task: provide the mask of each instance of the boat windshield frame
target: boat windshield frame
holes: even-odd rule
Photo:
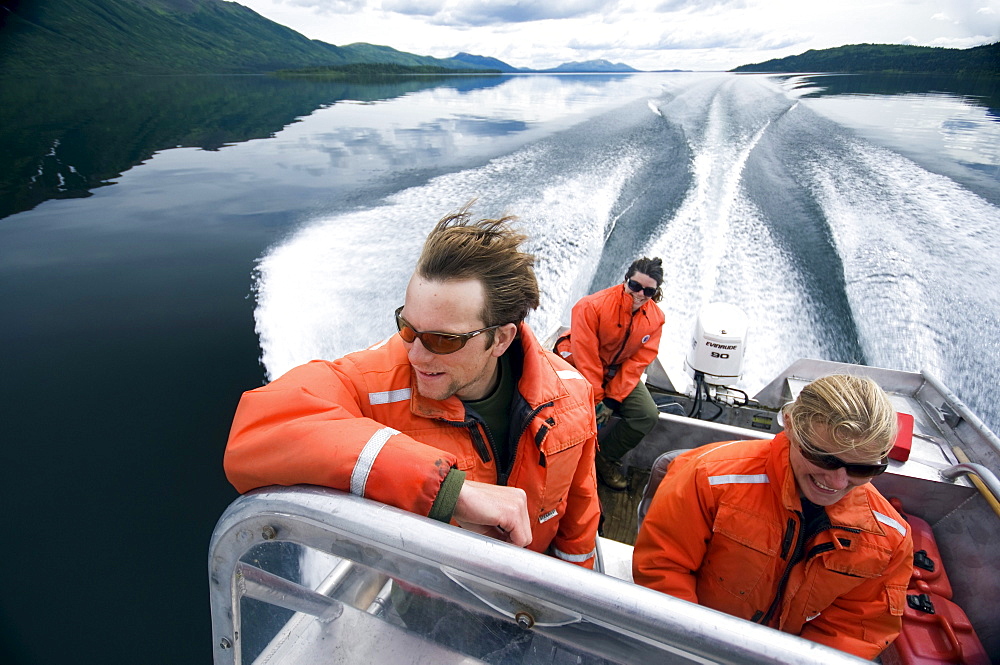
[[[243,665],[244,627],[241,623],[241,600],[246,597],[287,608],[310,621],[334,626],[355,611],[347,602],[325,594],[322,585],[313,589],[258,568],[248,554],[268,543],[290,543],[351,562],[434,595],[493,616],[584,653],[622,663],[675,662],[747,664],[785,662],[832,665],[865,662],[856,657],[798,637],[748,622],[612,577],[337,490],[310,486],[262,488],[238,498],[221,517],[211,539],[209,563],[215,665]],[[422,637],[401,629],[409,640]]]

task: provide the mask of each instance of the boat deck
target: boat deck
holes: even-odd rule
[[[626,473],[629,483],[628,489],[621,491],[614,491],[598,481],[598,492],[601,504],[603,519],[600,533],[603,537],[629,545],[634,545],[638,528],[637,508],[650,475],[649,470],[630,467]]]

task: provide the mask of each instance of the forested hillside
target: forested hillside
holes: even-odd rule
[[[0,73],[7,76],[101,74],[169,74],[260,73],[279,69],[341,65],[363,62],[455,68],[476,68],[476,64],[404,53],[388,47],[359,44],[340,47],[307,38],[236,3],[223,0],[9,0],[0,11]]]
[[[1000,42],[967,49],[952,49],[904,45],[860,44],[821,50],[810,50],[800,55],[740,66],[730,71],[739,72],[818,72],[879,73],[896,72],[936,74],[1000,76]]]

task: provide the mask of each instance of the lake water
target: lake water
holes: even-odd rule
[[[0,484],[8,532],[3,560],[0,614],[2,662],[209,663],[211,654],[206,557],[210,530],[235,493],[224,479],[220,460],[239,393],[314,357],[336,357],[387,336],[422,240],[436,219],[476,196],[476,212],[518,214],[536,252],[544,305],[530,320],[541,336],[556,330],[578,296],[616,282],[631,259],[644,253],[665,258],[667,286],[663,361],[678,365],[698,307],[720,299],[744,307],[752,322],[742,387],[752,393],[798,356],[934,372],[996,431],[1000,422],[991,387],[1000,367],[1000,240],[1000,94],[992,84],[906,78],[737,76],[725,74],[415,78],[393,84],[349,85],[252,77],[138,78],[3,83],[0,95],[0,292],[5,483]]]

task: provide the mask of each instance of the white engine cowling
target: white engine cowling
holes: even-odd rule
[[[732,385],[741,377],[748,323],[748,317],[739,307],[725,303],[712,303],[704,307],[700,312],[696,321],[690,348],[685,361],[685,369],[693,378],[696,372],[704,373],[706,383],[717,385]]]

